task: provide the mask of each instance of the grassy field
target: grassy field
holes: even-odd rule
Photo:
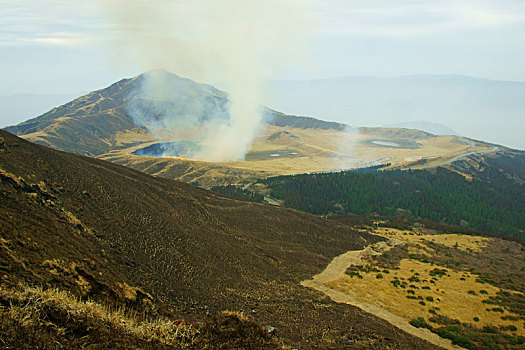
[[[132,152],[155,143],[171,140],[152,140],[151,135],[138,132],[125,132],[117,135],[116,144],[124,147],[98,156],[99,158],[130,167],[154,175],[194,183],[207,188],[218,185],[233,184],[247,185],[258,178],[272,176],[324,171],[330,171],[390,163],[394,167],[405,167],[418,162],[427,165],[438,164],[470,152],[489,151],[492,147],[453,136],[441,136],[435,137],[418,131],[401,129],[363,128],[357,132],[346,132],[339,130],[283,127],[272,125],[266,125],[264,131],[254,141],[246,160],[226,163],[212,163],[174,157],[154,157],[133,155]],[[285,155],[275,156],[281,152]]]
[[[413,326],[427,328],[463,347],[495,349],[504,348],[521,348],[525,342],[525,250],[520,244],[495,238],[450,234],[438,234],[425,229],[402,230],[380,227],[374,232],[381,236],[401,242],[388,252],[378,255],[370,255],[348,267],[345,275],[324,284],[328,287],[349,295],[356,300],[379,307],[410,322]]]

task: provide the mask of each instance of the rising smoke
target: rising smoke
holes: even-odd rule
[[[259,108],[259,98],[263,82],[271,78],[277,71],[291,65],[303,64],[309,53],[313,9],[311,0],[202,0],[198,1],[176,0],[111,0],[104,2],[117,29],[123,35],[117,43],[118,61],[129,59],[131,63],[137,63],[145,70],[162,68],[193,80],[209,82],[219,82],[228,93],[227,102],[220,96],[210,98],[210,91],[194,91],[194,94],[169,103],[173,93],[180,98],[181,92],[166,83],[167,74],[148,74],[135,96],[139,97],[128,109],[135,120],[145,126],[159,139],[189,137],[198,138],[202,148],[192,158],[210,161],[227,161],[242,160],[249,149],[254,138],[260,130],[262,117]],[[165,103],[160,104],[151,102],[160,97]]]

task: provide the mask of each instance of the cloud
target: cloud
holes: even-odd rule
[[[450,0],[401,0],[397,1],[379,0],[327,0],[319,3],[318,10],[322,19],[322,34],[334,36],[364,36],[399,37],[441,34],[464,30],[499,27],[517,23],[525,23],[525,2],[509,0],[464,1]]]
[[[33,44],[48,45],[86,45],[96,41],[105,40],[112,32],[112,28],[106,24],[100,15],[98,6],[96,2],[75,0],[65,1],[5,0],[0,3],[0,46],[25,46]]]

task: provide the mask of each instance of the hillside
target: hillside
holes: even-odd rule
[[[339,214],[349,214],[391,216],[402,216],[427,219],[448,224],[525,239],[525,181],[525,154],[516,152],[514,159],[503,154],[498,157],[487,158],[484,168],[479,167],[477,171],[463,167],[465,172],[472,175],[466,178],[461,174],[441,167],[431,170],[404,170],[378,171],[374,168],[336,173],[304,174],[289,176],[281,176],[258,180],[258,185],[252,186],[253,191],[263,191],[269,196],[286,206],[320,215]],[[456,165],[459,169],[462,163]]]
[[[361,248],[380,239],[338,223],[293,210],[225,198],[190,185],[152,176],[100,160],[66,153],[33,144],[2,131],[0,135],[0,268],[2,275],[2,310],[15,310],[13,305],[25,305],[24,300],[57,300],[49,297],[38,299],[39,291],[10,292],[20,284],[64,290],[84,300],[88,298],[115,307],[120,304],[150,314],[176,319],[187,319],[196,324],[223,310],[241,311],[260,325],[271,325],[285,343],[307,348],[334,346],[352,348],[434,348],[430,345],[354,307],[334,303],[317,292],[300,286],[299,282],[322,270],[333,257],[348,250]],[[65,321],[50,303],[44,310],[50,318],[40,328],[34,324],[22,325],[2,311],[2,332],[6,333],[14,324],[32,334],[53,334],[53,323],[59,327]],[[57,336],[93,342],[102,341],[90,332],[89,320],[84,320],[85,327]],[[240,331],[229,334],[236,339],[242,338]],[[62,295],[61,300],[72,299]]]

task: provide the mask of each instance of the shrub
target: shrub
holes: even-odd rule
[[[426,328],[431,330],[432,328],[425,320],[423,317],[417,317],[419,318],[412,319],[410,322],[411,325],[417,328]]]
[[[394,287],[396,287],[400,286],[401,283],[399,279],[394,279],[390,282],[392,283]]]
[[[483,332],[486,333],[495,334],[497,333],[497,329],[495,327],[491,326],[484,326],[483,328]]]

